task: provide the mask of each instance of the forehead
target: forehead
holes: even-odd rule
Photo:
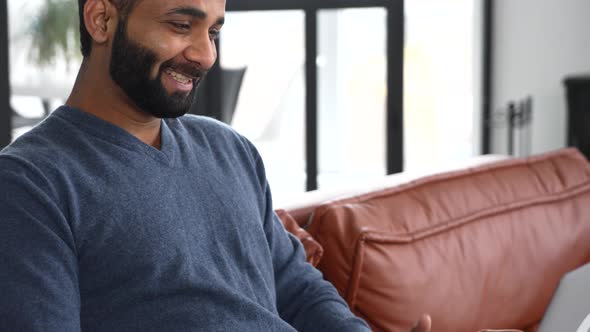
[[[225,15],[225,0],[139,0],[132,12],[138,12],[140,14],[151,16],[161,16],[180,8],[194,8],[207,14],[207,20],[216,20]]]

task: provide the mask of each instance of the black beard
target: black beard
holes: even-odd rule
[[[150,79],[150,74],[158,59],[157,55],[151,50],[138,44],[127,37],[127,21],[120,19],[113,41],[109,70],[112,79],[141,110],[158,118],[174,118],[182,116],[188,112],[194,100],[196,88],[206,72],[194,64],[186,63],[179,63],[171,59],[165,62],[160,67],[156,79]],[[166,91],[161,81],[162,74],[166,68],[172,68],[197,78],[193,80],[193,89],[188,93],[177,92],[170,94]]]

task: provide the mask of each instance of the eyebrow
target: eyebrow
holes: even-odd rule
[[[206,18],[207,17],[207,13],[197,8],[193,7],[187,7],[189,6],[185,7],[182,7],[174,8],[170,10],[165,14],[168,15],[185,15],[193,17],[201,20]],[[216,22],[216,24],[221,25],[223,25],[225,21],[225,17],[220,17]]]

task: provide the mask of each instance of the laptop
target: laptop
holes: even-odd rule
[[[536,332],[590,332],[590,263],[581,267],[566,274],[561,280],[544,315],[539,328]]]

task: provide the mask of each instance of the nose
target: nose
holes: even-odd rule
[[[208,31],[205,35],[201,34],[192,39],[191,43],[185,50],[185,55],[186,59],[192,62],[199,63],[202,69],[209,70],[214,64],[216,60],[217,56],[217,51],[215,41],[210,39]]]

